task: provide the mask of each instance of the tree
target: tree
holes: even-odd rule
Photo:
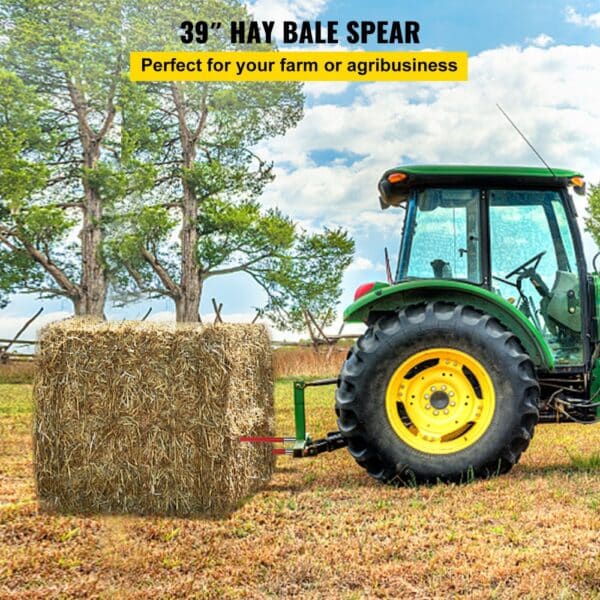
[[[62,296],[71,299],[76,314],[103,317],[108,285],[108,268],[102,251],[107,210],[127,191],[126,177],[119,165],[119,136],[116,130],[117,101],[122,83],[123,45],[123,7],[120,0],[66,0],[49,8],[43,0],[6,0],[0,10],[8,35],[0,65],[13,74],[3,76],[11,89],[0,88],[1,104],[18,97],[5,111],[0,149],[0,178],[11,180],[0,188],[0,246],[5,268],[0,279],[2,290],[39,292],[48,297]],[[17,163],[10,164],[12,152]]]
[[[122,265],[119,283],[124,297],[135,292],[171,298],[175,302],[177,321],[198,321],[203,284],[209,278],[243,271],[265,290],[269,299],[263,311],[281,324],[300,326],[303,307],[324,318],[339,297],[342,274],[352,258],[354,244],[345,232],[335,229],[309,234],[298,229],[292,221],[276,209],[262,210],[256,199],[273,177],[272,165],[259,157],[256,147],[262,140],[282,134],[301,119],[303,107],[301,88],[297,83],[239,83],[176,82],[143,84],[147,91],[146,99],[124,104],[124,129],[131,135],[127,150],[141,162],[153,162],[155,183],[152,192],[130,199],[130,221],[111,244],[111,256]],[[172,2],[166,10],[163,3],[144,0],[133,13],[131,49],[182,49],[175,35],[178,24],[185,20],[228,23],[250,18],[242,4],[233,0],[206,0],[202,2]],[[206,50],[232,50],[226,30],[210,30]]]
[[[585,220],[585,224],[587,231],[589,231],[593,238],[596,246],[600,247],[600,184],[593,184],[589,186],[588,199],[587,216]]]
[[[35,275],[32,271],[33,264],[28,254],[20,251],[15,235],[16,222],[11,229],[8,224],[14,221],[11,214],[31,192],[41,190],[45,184],[47,177],[45,168],[33,159],[34,155],[42,151],[44,145],[42,132],[37,121],[41,106],[34,91],[26,86],[18,77],[13,74],[0,70],[0,138],[0,263],[2,267],[0,271],[0,308],[6,305],[6,293],[22,282],[22,278],[26,275],[29,280]],[[26,237],[27,228],[21,223],[21,237]]]

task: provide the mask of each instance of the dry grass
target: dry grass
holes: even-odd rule
[[[334,348],[330,355],[325,348],[316,351],[312,348],[300,347],[284,347],[276,349],[274,353],[274,369],[275,377],[279,378],[298,377],[337,376],[346,357],[349,347],[340,344]]]
[[[519,464],[508,476],[472,484],[395,489],[372,482],[344,451],[300,461],[281,457],[271,483],[228,518],[217,520],[129,517],[92,517],[52,516],[40,512],[34,494],[30,432],[31,410],[30,386],[0,386],[0,597],[34,598],[94,596],[104,598],[190,597],[207,598],[392,598],[600,598],[600,467],[594,458],[600,446],[600,426],[539,425],[533,443]],[[335,428],[331,388],[309,390],[309,429],[316,434]],[[292,432],[291,382],[276,385],[276,414],[279,432]]]
[[[11,383],[15,384],[28,383],[32,383],[35,370],[35,361],[23,362],[10,361],[5,364],[0,363],[0,384],[4,383],[7,384]]]
[[[38,495],[45,508],[65,512],[99,512],[189,516],[201,513],[222,514],[229,511],[271,477],[274,461],[265,446],[240,445],[238,438],[248,426],[262,436],[273,432],[272,355],[267,330],[259,325],[170,326],[136,322],[113,323],[70,320],[48,326],[41,336],[34,396],[34,461]]]

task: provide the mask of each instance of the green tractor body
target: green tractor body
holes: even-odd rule
[[[600,281],[596,275],[588,275],[571,192],[584,194],[583,176],[576,171],[513,167],[412,166],[395,168],[384,173],[379,185],[381,208],[399,207],[405,211],[397,270],[389,281],[361,285],[344,315],[347,322],[365,322],[368,327],[349,354],[338,380],[336,407],[340,432],[357,462],[374,477],[385,482],[461,480],[507,472],[528,446],[537,422],[595,422],[600,412],[600,364],[598,360]]]
[[[351,349],[337,379],[294,383],[296,430],[294,438],[240,438],[249,442],[293,444],[293,448],[274,449],[274,453],[305,457],[346,447],[355,459],[374,479],[393,484],[445,481],[464,481],[508,472],[528,447],[538,422],[593,424],[600,419],[600,277],[588,273],[572,193],[585,194],[583,175],[571,170],[513,167],[443,166],[408,166],[387,170],[379,184],[381,208],[397,207],[405,211],[396,275],[388,265],[388,281],[363,284],[356,290],[354,303],[343,313],[346,322],[364,322],[368,327]],[[317,385],[336,385],[335,405],[339,430],[313,441],[306,431],[304,397],[306,388]]]

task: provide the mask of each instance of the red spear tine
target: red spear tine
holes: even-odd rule
[[[245,436],[241,436],[239,439],[240,442],[257,443],[284,443],[287,439],[283,437],[261,437]]]

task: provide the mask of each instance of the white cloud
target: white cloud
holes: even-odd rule
[[[314,98],[318,98],[329,95],[338,95],[344,93],[349,88],[350,84],[349,82],[306,82],[303,89],[306,95]]]
[[[545,48],[549,46],[554,42],[554,38],[544,33],[542,33],[537,36],[533,38],[527,38],[527,42],[536,47]]]
[[[355,258],[352,264],[347,271],[372,271],[376,268],[374,264],[370,259],[365,257],[360,256]]]
[[[565,17],[567,22],[579,26],[595,28],[600,28],[600,12],[593,13],[588,15],[583,15],[577,11],[572,6],[568,6],[565,10]]]
[[[263,200],[266,205],[279,207],[296,218],[345,225],[355,233],[368,230],[385,234],[384,228],[398,236],[402,212],[397,210],[381,212],[378,207],[376,184],[385,169],[400,163],[443,163],[537,165],[539,161],[496,108],[496,102],[500,103],[551,165],[579,169],[592,181],[600,180],[600,166],[596,159],[600,152],[600,46],[560,46],[547,47],[504,47],[485,51],[470,59],[470,80],[465,83],[376,83],[356,85],[356,92],[349,103],[321,102],[307,108],[302,122],[284,136],[263,145],[260,152],[275,161],[277,179],[266,189]],[[314,164],[310,153],[327,149],[359,155],[359,159],[351,164],[343,163]]]
[[[329,0],[255,0],[247,3],[249,11],[253,14],[256,19],[273,20],[280,24],[283,20],[297,21],[307,19],[313,19],[321,13],[327,4]]]
[[[7,309],[0,317],[0,338],[5,339],[12,339],[31,316],[23,316]],[[57,312],[42,313],[20,337],[23,340],[37,340],[41,329],[46,325],[52,322],[64,319],[72,316],[72,313],[64,311],[55,311]],[[12,347],[10,351],[21,352],[28,352],[33,351],[31,347],[18,345]]]

